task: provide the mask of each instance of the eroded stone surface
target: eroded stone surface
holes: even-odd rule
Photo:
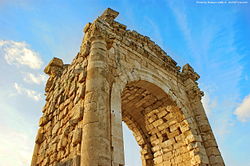
[[[141,148],[141,159],[144,166],[223,166],[224,164],[200,99],[204,93],[199,89],[197,81],[199,76],[190,65],[184,65],[181,72],[176,62],[148,37],[133,31],[127,30],[125,25],[119,23],[114,20],[119,13],[108,8],[104,13],[93,22],[86,25],[84,30],[85,35],[79,52],[70,65],[64,64],[60,58],[53,58],[44,71],[50,76],[45,87],[46,95],[46,104],[42,110],[43,114],[39,122],[39,128],[36,140],[31,166],[124,166],[124,152],[122,132],[122,121],[124,121],[133,132],[138,144]]]

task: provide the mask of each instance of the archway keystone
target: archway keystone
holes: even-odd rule
[[[199,89],[197,81],[199,76],[190,65],[186,64],[181,69],[173,59],[169,56],[157,45],[147,37],[136,32],[127,30],[125,25],[119,23],[114,20],[119,13],[109,8],[92,23],[88,23],[84,29],[85,35],[79,52],[70,65],[64,64],[61,59],[53,58],[44,71],[49,77],[46,86],[46,103],[43,109],[43,115],[40,120],[31,166],[125,166],[122,127],[123,120],[133,133],[138,144],[141,148],[141,159],[144,166],[225,166],[201,102],[203,92]]]

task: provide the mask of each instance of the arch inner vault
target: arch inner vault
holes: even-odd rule
[[[92,23],[88,23],[84,29],[85,34],[79,52],[70,64],[64,64],[60,58],[53,58],[44,71],[49,77],[45,87],[46,95],[46,103],[43,109],[43,114],[39,122],[39,128],[35,143],[31,166],[124,166],[124,151],[122,127],[122,122],[125,122],[134,135],[137,142],[141,149],[141,157],[143,166],[225,166],[201,102],[203,92],[199,89],[197,81],[199,76],[190,65],[186,64],[181,69],[173,59],[169,56],[157,45],[147,37],[136,32],[127,30],[126,26],[114,20],[119,13],[109,8]]]

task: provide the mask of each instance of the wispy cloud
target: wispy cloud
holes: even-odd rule
[[[201,8],[194,7],[191,5],[189,9],[187,5],[183,5],[183,1],[180,2],[166,1],[168,6],[172,12],[173,16],[176,20],[177,26],[180,30],[183,36],[185,42],[183,47],[187,46],[185,54],[183,55],[187,60],[191,62],[196,71],[201,75],[200,84],[207,88],[212,90],[205,94],[202,100],[203,104],[216,136],[217,136],[220,144],[224,138],[234,130],[233,127],[236,122],[233,115],[236,105],[235,101],[237,100],[240,94],[239,82],[241,80],[243,68],[240,62],[242,57],[236,44],[237,40],[237,30],[235,26],[236,20],[234,13],[226,11],[221,13],[220,15],[216,15],[209,10],[200,13],[199,19],[193,16],[193,11],[201,11]]]
[[[185,10],[184,6],[174,7],[173,4],[174,6],[173,2],[171,2],[169,3],[172,10],[176,18],[176,20],[185,37],[188,41],[191,41],[192,39],[191,30],[188,24],[187,15],[185,12],[186,12],[186,8]],[[181,7],[182,9],[179,8]]]
[[[36,101],[38,101],[42,99],[42,94],[33,90],[25,88],[21,86],[17,83],[14,83],[14,87],[18,94],[25,95],[31,98]]]
[[[233,119],[231,118],[231,114],[228,114],[224,113],[223,115],[219,115],[220,117],[221,118],[217,119],[214,129],[214,133],[216,133],[215,136],[217,138],[219,138],[220,142],[217,143],[222,144],[226,137],[226,135],[231,134],[232,134],[232,129],[235,125],[235,123]]]
[[[249,95],[245,97],[242,102],[236,109],[234,113],[241,122],[245,122],[250,120],[250,95]]]
[[[37,1],[28,0],[22,1],[24,0],[10,0],[12,1],[6,0],[0,0],[0,8],[3,8],[7,6],[8,8],[8,6],[12,6],[12,7],[14,6],[18,8],[23,8],[21,9],[29,10],[33,9],[33,4],[37,3]]]
[[[202,102],[207,115],[209,116],[212,111],[216,106],[217,108],[218,101],[214,99],[211,99],[210,95],[208,94],[210,93],[204,92],[205,94],[203,98],[202,97]]]
[[[0,145],[1,143],[0,150],[0,158],[1,162],[0,165],[3,164],[7,163],[14,166],[15,165],[21,165],[19,166],[29,165],[31,160],[32,151],[33,143],[33,136],[27,135],[26,133],[17,131],[13,129],[8,129],[1,127],[0,128],[1,130],[4,134],[1,135],[0,140]]]
[[[47,79],[46,75],[44,74],[38,74],[28,73],[24,73],[24,77],[23,80],[28,83],[39,84],[40,84],[44,83]]]
[[[184,5],[176,5],[180,2],[176,3],[173,1],[167,1],[168,6],[169,6],[173,13],[177,23],[178,24],[181,31],[182,32],[187,43],[187,45],[194,55],[195,53],[196,55],[196,50],[195,45],[193,40],[192,35],[191,29],[188,23],[188,17],[186,9]]]
[[[4,58],[8,64],[18,66],[23,65],[27,66],[32,69],[40,69],[43,63],[42,59],[40,58],[38,53],[29,48],[29,46],[27,43],[23,42],[18,42],[10,40],[0,40],[0,55],[4,56]]]
[[[149,24],[152,30],[151,33],[153,34],[151,34],[152,36],[150,37],[155,38],[153,39],[158,42],[156,43],[161,46],[163,46],[163,38],[160,30],[158,25],[150,18],[149,17],[145,17],[145,19]]]

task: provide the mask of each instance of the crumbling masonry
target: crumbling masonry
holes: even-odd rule
[[[141,35],[134,31],[126,30],[126,26],[113,20],[118,16],[118,12],[108,9],[92,23],[88,23],[84,29],[85,35],[79,52],[70,65],[64,64],[61,59],[53,58],[44,71],[49,77],[46,86],[46,103],[42,111],[43,115],[39,123],[40,127],[37,134],[31,166],[125,166],[122,127],[122,121],[126,123],[133,133],[138,144],[141,148],[141,158],[143,166],[225,166],[201,102],[202,92],[198,87],[197,81],[200,77],[189,64],[183,65],[181,72],[175,61],[170,57],[157,45],[146,36]]]

